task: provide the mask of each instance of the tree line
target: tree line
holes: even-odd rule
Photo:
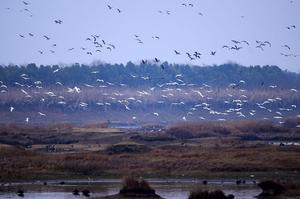
[[[16,82],[27,85],[32,84],[36,81],[41,81],[44,86],[49,86],[54,85],[58,82],[68,86],[73,86],[85,84],[96,85],[96,83],[105,83],[109,82],[115,85],[125,84],[131,87],[154,86],[161,84],[176,82],[179,84],[201,85],[206,84],[215,87],[223,88],[232,83],[238,84],[239,80],[243,80],[247,83],[242,86],[245,88],[263,88],[272,85],[276,85],[281,88],[300,88],[300,74],[290,72],[283,70],[276,66],[251,66],[247,67],[232,63],[210,66],[194,66],[178,64],[171,64],[167,62],[160,64],[147,63],[145,64],[135,64],[129,61],[126,65],[122,64],[105,64],[105,63],[89,65],[80,64],[76,63],[69,66],[61,67],[58,65],[42,65],[38,66],[33,63],[23,66],[14,65],[4,66],[0,66],[0,81],[7,85],[16,86]]]

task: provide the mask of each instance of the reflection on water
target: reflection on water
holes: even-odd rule
[[[59,185],[58,182],[48,182],[47,186],[43,186],[41,182],[36,183],[16,184],[18,183],[2,186],[0,188],[0,199],[18,199],[21,198],[15,194],[18,189],[25,189],[25,198],[38,199],[73,199],[86,198],[83,196],[74,196],[71,192],[75,189],[81,190],[88,189],[91,191],[91,198],[110,195],[118,193],[121,183],[119,180],[99,180],[91,182],[79,181],[66,181],[64,185]],[[252,181],[244,185],[237,185],[232,181],[223,182],[219,181],[209,181],[209,185],[202,185],[202,181],[184,180],[148,180],[150,184],[161,197],[168,199],[187,199],[190,191],[196,187],[201,187],[204,189],[221,189],[227,194],[233,194],[238,199],[254,199],[254,196],[258,195],[260,191]]]

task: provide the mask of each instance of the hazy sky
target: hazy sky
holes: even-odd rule
[[[277,65],[284,69],[300,73],[300,0],[235,0],[105,0],[25,0],[30,5],[26,5],[20,0],[0,0],[0,22],[1,26],[0,35],[0,64],[24,64],[34,62],[38,64],[78,63],[90,63],[97,60],[112,63],[125,63],[129,61],[138,62],[142,59],[152,59],[156,58],[173,63],[184,63],[198,65],[220,64],[231,61],[246,65]],[[249,47],[245,43],[237,45],[244,47],[240,50],[226,50],[222,45],[235,46],[231,40],[245,40],[249,42]],[[98,42],[104,47],[96,48],[92,41],[85,40],[93,35],[99,35]],[[270,48],[268,44],[263,47],[264,51],[256,47],[256,40],[263,41],[268,41],[272,44]],[[202,54],[200,59],[190,60],[186,54],[188,52],[192,54],[196,51]],[[116,48],[111,51],[106,48],[112,43]],[[138,35],[143,44],[138,43],[134,35]],[[279,53],[298,55],[298,56],[284,56]],[[62,20],[62,24],[56,24],[53,20]],[[210,55],[210,51],[216,51],[215,56]],[[285,28],[294,24],[296,28]],[[175,55],[174,50],[179,51],[180,55]],[[45,39],[43,35],[49,36],[50,40]],[[157,35],[160,39],[152,39]],[[107,3],[113,8],[108,9]],[[290,50],[282,45],[288,45]],[[98,48],[102,52],[95,52]],[[105,46],[101,40],[105,40]],[[50,50],[56,51],[51,54]],[[92,55],[86,54],[91,51]],[[35,35],[30,37],[29,33]],[[41,55],[38,50],[43,51]],[[24,35],[24,39],[19,34]],[[120,14],[117,8],[121,10]],[[184,2],[187,6],[182,5]]]

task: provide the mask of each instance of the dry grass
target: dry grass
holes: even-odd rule
[[[279,135],[296,139],[299,134],[297,128],[277,127],[267,123],[257,124],[253,122],[241,122],[239,123],[229,123],[183,124],[172,127],[166,132],[168,136],[172,135],[173,139],[164,139],[157,142],[137,139],[133,139],[130,131],[121,135],[103,133],[72,132],[73,126],[68,125],[45,127],[31,127],[4,125],[0,129],[0,139],[2,143],[0,147],[0,181],[5,179],[46,178],[89,176],[121,176],[133,174],[151,176],[196,176],[215,175],[227,173],[238,173],[238,175],[246,175],[250,173],[283,173],[289,178],[288,172],[298,176],[300,165],[299,146],[277,146],[269,145],[262,141],[243,141],[241,135],[255,135],[261,138]],[[60,153],[47,152],[42,148],[54,144]],[[141,133],[140,136],[147,135],[160,137],[164,132],[158,133]],[[117,148],[117,153],[106,153],[111,148],[114,152]],[[203,132],[207,133],[210,138],[203,138]],[[182,136],[181,133],[186,131],[190,136]],[[141,147],[148,149],[141,152]],[[180,138],[194,138],[183,140]],[[138,132],[131,133],[136,136]]]
[[[300,132],[300,128],[296,129],[295,128],[291,128],[285,125],[283,126],[274,125],[271,121],[236,121],[234,122],[214,122],[192,123],[184,123],[178,124],[169,128],[166,133],[176,138],[183,139],[201,138],[210,137],[239,137],[243,139],[247,139],[247,136],[254,138],[256,137],[257,140],[261,139],[268,140],[276,139],[276,137],[286,140],[293,139],[290,135],[295,135],[294,139],[298,141],[300,137],[295,134]],[[295,119],[290,119],[286,121],[294,124],[299,121]]]

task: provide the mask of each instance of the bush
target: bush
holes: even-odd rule
[[[121,191],[120,189],[120,193],[121,195],[130,196],[134,196],[147,195],[151,196],[152,195],[156,195],[155,192],[155,190],[151,188],[149,184],[143,179],[138,179],[132,176],[128,176],[123,179],[123,185]]]
[[[200,189],[196,189],[198,190],[191,191],[189,196],[188,199],[233,199],[234,197],[235,196],[231,195],[226,196],[223,191],[219,190],[211,191],[212,192],[206,191],[204,191]]]

